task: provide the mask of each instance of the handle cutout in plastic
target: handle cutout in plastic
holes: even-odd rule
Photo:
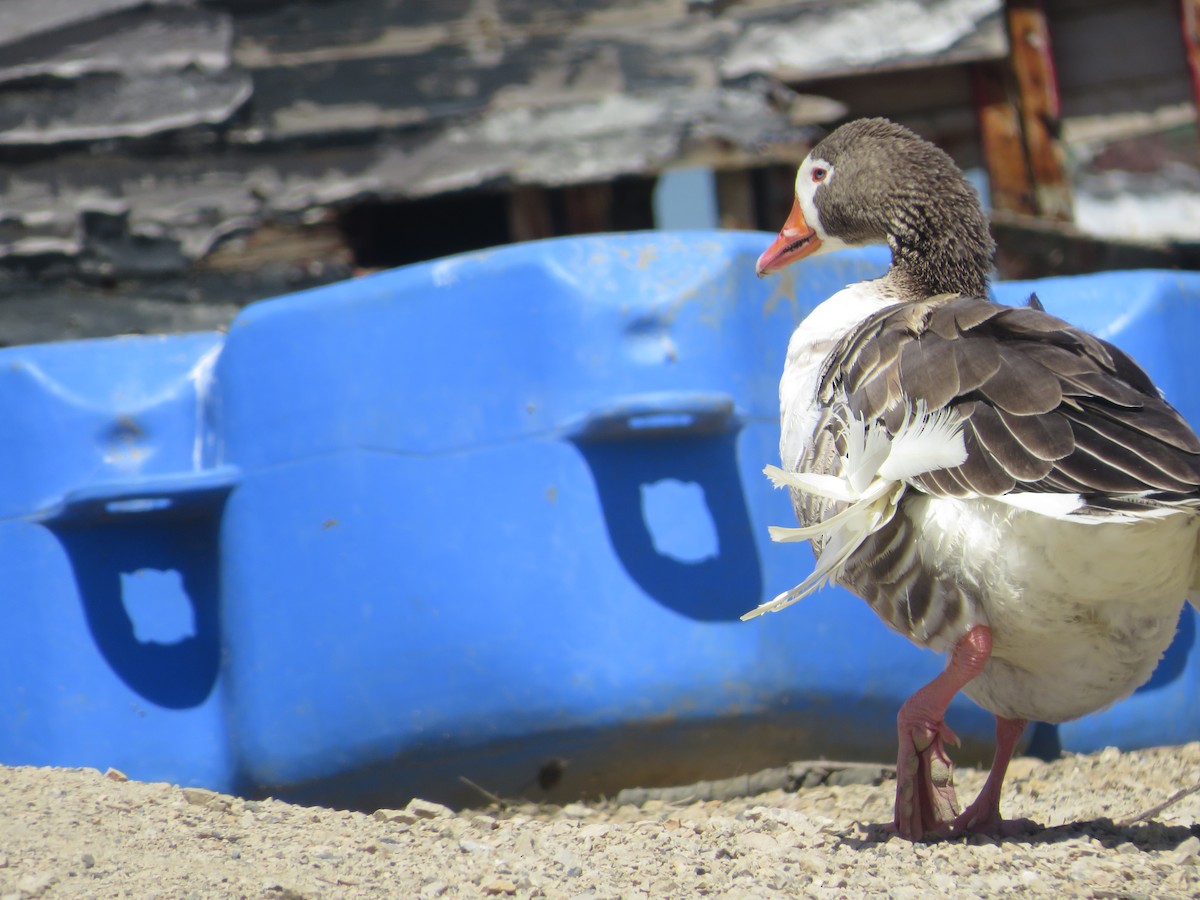
[[[687,435],[707,435],[735,429],[739,423],[732,396],[722,393],[682,392],[655,392],[619,398],[608,406],[587,413],[567,431],[572,440],[587,441],[614,440]]]

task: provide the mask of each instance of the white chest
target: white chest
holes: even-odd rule
[[[823,364],[836,345],[862,321],[879,310],[896,304],[898,300],[885,291],[881,280],[853,284],[835,294],[815,308],[796,328],[790,339],[780,387],[781,422],[781,461],[785,469],[793,469],[812,435],[817,421],[816,392]]]

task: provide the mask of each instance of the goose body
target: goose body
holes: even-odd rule
[[[874,600],[873,606],[886,623],[916,643],[941,652],[949,649],[956,637],[978,624],[993,628],[993,654],[984,670],[963,691],[986,709],[1001,716],[1051,722],[1072,720],[1126,697],[1147,680],[1174,635],[1183,600],[1194,588],[1200,520],[1188,504],[1177,510],[1158,508],[1152,516],[1137,518],[1123,512],[1060,515],[1053,505],[1062,495],[1027,494],[1030,509],[987,497],[935,496],[915,489],[903,500],[896,547],[885,547],[884,561],[865,558],[838,579],[846,587]],[[876,281],[848,287],[817,307],[792,335],[781,384],[781,461],[793,469],[813,465],[825,403],[816,389],[831,349],[873,314],[898,304]],[[899,558],[926,571],[950,573],[959,591],[939,601],[946,609],[914,617],[910,591],[879,591],[882,568],[894,569]],[[802,521],[820,521],[826,511],[809,512],[804,492],[797,492]],[[1038,512],[1039,500],[1049,512]]]
[[[1008,760],[1028,719],[1062,723],[1124,699],[1149,678],[1175,632],[1182,605],[1200,588],[1200,440],[1135,363],[1115,347],[1032,306],[1007,308],[985,299],[992,245],[979,203],[948,156],[887,120],[861,120],[843,127],[815,147],[798,171],[795,206],[779,238],[758,261],[761,275],[825,249],[887,241],[894,263],[883,278],[846,287],[813,310],[791,337],[781,382],[781,467],[767,467],[776,484],[789,488],[800,527],[772,529],[776,540],[811,540],[818,557],[817,570],[800,585],[750,614],[779,610],[832,580],[862,596],[889,626],[916,643],[950,655],[946,671],[907,702],[900,711],[896,829],[910,839],[1010,828],[999,814],[999,795]],[[946,705],[960,690],[997,717],[997,755],[985,788],[974,803],[959,813],[944,745],[954,737],[943,721]]]

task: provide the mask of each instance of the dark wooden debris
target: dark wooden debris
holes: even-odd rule
[[[923,0],[933,24],[922,27],[872,0],[695,2],[612,0],[341,0],[337,2],[194,0],[5,0],[0,18],[0,344],[20,338],[3,328],[4,297],[29,297],[67,283],[84,304],[120,306],[110,295],[170,303],[169,295],[224,307],[415,258],[430,244],[431,197],[464,211],[470,197],[480,203],[457,223],[433,223],[469,248],[473,242],[611,229],[648,209],[642,196],[664,168],[697,163],[732,172],[775,162],[791,166],[821,130],[845,114],[842,103],[787,87],[788,79],[885,71],[1001,57],[1006,51],[1000,0]],[[61,336],[84,336],[106,328],[86,317]],[[749,226],[755,207],[747,193],[734,218]],[[879,39],[844,40],[874,21]],[[112,328],[127,328],[132,320],[114,316]],[[485,216],[497,223],[477,228],[470,221]]]
[[[1197,0],[1045,0],[920,0],[922,12],[873,0],[337,0],[91,0],[8,0],[0,5],[0,343],[220,325],[245,302],[443,253],[572,232],[650,227],[653,179],[673,165],[713,166],[722,225],[776,229],[788,206],[793,165],[828,126],[857,115],[888,114],[943,144],[968,167],[987,155],[998,210],[1061,217],[1071,204],[1055,139],[1062,119],[1132,113],[1190,99],[1193,80],[1163,46],[1167,37],[1180,61],[1179,12],[1194,39]],[[1063,258],[1091,258],[1088,240],[1075,236]],[[1060,91],[1046,48],[1050,32]],[[1009,45],[1009,31],[1037,39]]]
[[[1179,0],[1181,30],[1191,82],[1194,104],[1200,110],[1200,0]]]
[[[1004,212],[1040,216],[1060,221],[1072,220],[1071,190],[1065,156],[1059,140],[1061,110],[1055,65],[1051,50],[1051,35],[1041,0],[1009,0],[1007,10],[1012,53],[1004,64],[981,64],[973,67],[972,76],[982,145],[991,187],[993,207]]]
[[[1071,194],[1064,153],[1059,141],[1061,110],[1055,65],[1051,50],[1051,35],[1042,0],[1008,0],[1008,13],[1011,47],[1011,64],[1017,81],[1021,123],[1039,214],[1050,219],[1070,221],[1072,217]]]
[[[1101,271],[1150,268],[1200,270],[1200,242],[1145,242],[1105,239],[1084,232],[1073,225],[1039,217],[992,211],[992,230],[998,244],[997,267],[999,276],[1006,279],[1019,279],[1084,274]]]

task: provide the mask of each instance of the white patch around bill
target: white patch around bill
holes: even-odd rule
[[[815,232],[820,242],[820,247],[811,255],[816,255],[848,248],[850,245],[841,239],[829,234],[824,227],[815,200],[817,192],[831,183],[836,174],[834,166],[827,161],[810,155],[803,161],[798,169],[795,184],[795,196],[807,223]],[[827,173],[823,181],[813,182],[812,171],[819,167],[825,169]]]

